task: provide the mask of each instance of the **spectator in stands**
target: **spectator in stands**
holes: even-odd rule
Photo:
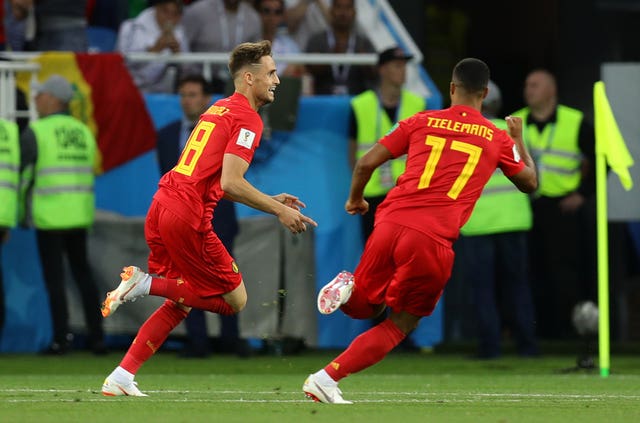
[[[87,13],[87,0],[36,0],[35,5],[36,31],[34,43],[34,51],[63,51],[84,52],[88,51],[88,40],[86,29],[88,24]]]
[[[475,358],[484,359],[498,358],[501,354],[501,341],[503,328],[508,328],[516,344],[517,353],[522,356],[535,356],[539,353],[535,333],[535,320],[528,268],[528,234],[532,224],[531,208],[528,196],[517,190],[501,171],[497,171],[490,178],[474,208],[469,220],[461,229],[461,236],[455,248],[459,262],[457,266],[463,274],[463,279],[471,288],[477,328],[478,348]],[[498,118],[502,102],[500,90],[493,81],[489,81],[489,92],[482,104],[482,114],[500,129],[507,129],[506,120]]]
[[[285,9],[284,0],[256,0],[255,4],[261,19],[262,25],[262,38],[271,41],[273,54],[276,56],[283,54],[296,54],[302,52],[298,45],[288,33],[285,21]],[[285,63],[279,66],[278,73],[279,77],[286,76],[301,76],[305,68],[301,65]]]
[[[596,300],[595,249],[595,139],[593,127],[586,122],[582,111],[559,103],[556,80],[553,74],[544,69],[537,69],[529,73],[525,81],[524,96],[527,106],[512,115],[522,117],[525,140],[538,166],[540,184],[532,199],[533,223],[531,234],[531,268],[533,275],[532,286],[538,326],[538,336],[548,339],[565,339],[576,334],[571,323],[571,309],[581,300]]]
[[[158,131],[157,152],[161,175],[165,174],[177,164],[179,156],[187,141],[201,114],[205,112],[213,100],[210,85],[200,74],[191,74],[183,76],[178,83],[178,92],[183,115],[182,119],[170,123]],[[184,357],[207,357],[210,353],[210,346],[204,310],[193,308],[185,320],[188,340],[188,344],[180,354]],[[226,249],[233,255],[233,243],[239,229],[234,205],[232,201],[221,199],[218,203],[213,221],[213,227]],[[236,351],[240,354],[246,352],[240,341],[237,314],[226,316],[220,314],[221,326],[220,335],[221,347],[230,351]]]
[[[43,275],[48,295],[53,326],[53,341],[48,349],[42,352],[49,354],[65,354],[71,346],[72,337],[69,333],[64,267],[65,255],[69,263],[72,275],[81,297],[83,311],[88,331],[88,345],[95,354],[105,353],[99,295],[92,276],[87,254],[87,234],[94,221],[95,208],[94,199],[94,173],[98,166],[98,158],[96,141],[91,131],[85,124],[68,114],[68,106],[74,95],[72,85],[60,75],[52,75],[42,84],[35,87],[36,94],[35,101],[39,119],[31,122],[20,137],[22,186],[27,187],[24,201],[26,214],[21,224],[35,228]]]
[[[198,0],[186,8],[183,21],[191,52],[213,52],[228,53],[237,45],[243,42],[254,42],[260,40],[262,36],[262,26],[260,18],[254,7],[248,2],[236,0]],[[211,66],[211,82],[215,93],[221,93],[225,92],[225,86],[229,81],[229,75],[225,64]]]
[[[301,49],[305,48],[311,34],[327,29],[330,18],[329,8],[331,0],[286,0],[286,19],[288,30]]]
[[[33,42],[35,35],[35,13],[33,5],[33,0],[7,0],[5,10],[6,15],[5,20],[6,46],[7,50],[18,51],[33,50]]]
[[[182,2],[178,0],[155,0],[152,6],[142,11],[138,17],[124,21],[120,27],[115,49],[123,53],[136,52],[151,52],[166,55],[190,51],[181,20],[182,14]],[[174,92],[179,70],[186,67],[175,65],[170,65],[159,60],[154,62],[132,63],[128,65],[135,83],[143,92]]]
[[[312,35],[307,44],[305,51],[309,53],[376,53],[367,37],[359,33],[355,25],[356,10],[355,5],[355,0],[333,0],[330,9],[330,28],[323,30]],[[368,66],[357,66],[346,64],[334,64],[330,65],[308,65],[307,68],[314,80],[314,94],[355,95],[370,87],[375,79],[375,68]]]
[[[0,257],[1,259],[2,245],[8,238],[9,234],[9,230],[17,224],[18,208],[18,193],[20,156],[19,133],[17,124],[0,118],[0,204],[3,204],[0,208]],[[5,319],[5,302],[2,266],[2,260],[0,259],[0,343],[2,339]]]

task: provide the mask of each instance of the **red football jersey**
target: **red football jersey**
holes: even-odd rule
[[[413,228],[452,243],[459,236],[459,230],[469,218],[471,212],[485,185],[497,167],[501,168],[506,176],[514,175],[524,168],[514,142],[504,130],[499,129],[478,111],[468,106],[455,106],[442,110],[421,112],[400,122],[380,141],[396,158],[407,153],[406,169],[381,205],[377,208],[375,222],[390,221]]]
[[[175,167],[161,178],[158,190],[154,196],[161,204],[191,225],[194,229],[205,231],[210,229],[214,209],[223,194],[220,184],[222,163],[224,154],[229,153],[236,155],[250,163],[259,144],[263,128],[263,123],[258,113],[252,109],[246,97],[239,93],[235,93],[231,96],[217,101],[203,114],[191,134]]]

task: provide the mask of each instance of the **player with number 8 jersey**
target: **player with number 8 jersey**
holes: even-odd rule
[[[108,396],[146,396],[137,387],[134,377],[140,368],[162,345],[170,333],[194,307],[223,315],[235,314],[244,308],[248,295],[239,268],[214,231],[211,223],[217,203],[223,197],[277,216],[282,225],[295,234],[305,231],[308,225],[317,226],[316,222],[299,211],[306,205],[295,196],[285,193],[272,196],[262,193],[244,178],[258,146],[263,125],[257,111],[261,106],[273,102],[279,82],[269,40],[256,43],[242,43],[231,52],[229,67],[235,88],[234,94],[217,102],[202,115],[190,136],[176,166],[162,177],[145,220],[145,237],[150,250],[147,273],[135,266],[124,267],[118,287],[107,295],[102,307],[102,315],[107,318],[123,303],[148,295],[164,297],[165,301],[144,323],[122,361],[104,381],[101,393]]]
[[[532,192],[537,186],[535,166],[522,141],[522,121],[518,118],[507,117],[508,131],[501,130],[481,115],[481,105],[488,92],[489,69],[483,61],[468,57],[459,62],[454,68],[450,85],[451,107],[443,110],[421,112],[398,123],[362,157],[356,163],[345,208],[349,214],[365,214],[369,206],[363,195],[364,189],[374,170],[389,160],[407,154],[405,171],[377,209],[372,233],[367,241],[360,261],[354,273],[342,272],[319,291],[317,302],[320,313],[327,314],[339,309],[352,318],[367,319],[379,316],[387,306],[391,311],[384,321],[358,336],[344,352],[319,371],[309,376],[303,385],[303,393],[317,401],[331,403],[347,403],[337,385],[341,379],[379,362],[417,326],[421,318],[432,313],[450,276],[454,258],[452,246],[491,175],[498,167],[522,192]]]

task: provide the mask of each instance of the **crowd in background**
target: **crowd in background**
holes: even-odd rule
[[[113,50],[121,53],[153,52],[165,55],[192,52],[210,52],[227,53],[238,43],[267,39],[272,42],[274,54],[319,53],[376,53],[371,42],[357,24],[355,0],[148,0],[3,0],[1,9],[0,48],[11,51],[46,51],[57,50],[89,52],[89,43],[86,28],[90,26],[111,29],[115,39]],[[524,99],[527,107],[517,112],[526,120],[526,133],[541,175],[541,190],[531,197],[532,215],[529,223],[517,229],[530,235],[526,241],[519,235],[514,248],[530,249],[528,269],[519,269],[531,277],[531,287],[526,280],[519,289],[534,291],[526,294],[526,303],[532,296],[533,306],[521,320],[534,320],[538,337],[549,339],[565,339],[576,334],[570,324],[571,307],[580,300],[595,300],[595,267],[593,159],[594,147],[593,130],[579,111],[562,105],[557,97],[556,80],[550,72],[539,70],[526,77]],[[523,337],[521,329],[527,333],[522,355],[538,355],[530,323],[509,325],[509,319],[518,320],[522,308],[505,313],[505,302],[512,298],[523,298],[517,293],[503,296],[493,283],[507,283],[491,272],[483,281],[484,285],[475,287],[479,329],[478,336],[487,333],[487,339],[481,340],[478,355],[482,358],[497,358],[501,353],[498,340],[506,333],[517,340]],[[357,96],[367,92],[380,101],[379,67],[387,61],[376,66],[278,64],[279,75],[309,79],[313,82],[306,94],[341,95]],[[204,73],[203,65],[195,64],[176,65],[164,62],[129,62],[128,67],[136,86],[144,93],[178,93],[182,77]],[[228,93],[229,79],[226,65],[214,65],[209,69],[211,93],[219,94]],[[399,97],[395,103],[382,106],[387,128],[402,118]],[[352,127],[356,119],[375,118],[381,105],[375,105],[361,113],[357,102],[353,107]],[[495,309],[487,311],[482,293],[489,293],[496,300]],[[459,267],[479,259],[466,253],[460,255]],[[481,241],[477,234],[463,235],[467,243]],[[353,142],[362,137],[354,126],[350,137]],[[400,54],[396,59],[405,63],[411,57]],[[95,349],[102,351],[103,345],[96,341]],[[473,274],[465,276],[471,286]],[[516,111],[502,110],[503,115]]]

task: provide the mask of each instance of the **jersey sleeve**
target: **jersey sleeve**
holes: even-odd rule
[[[249,163],[252,161],[255,151],[259,146],[262,130],[262,125],[257,115],[250,118],[239,119],[230,123],[229,137],[225,151],[225,153],[233,154],[240,157]]]
[[[380,139],[379,143],[386,147],[390,151],[394,158],[401,156],[407,153],[409,144],[409,125],[408,121],[404,120],[395,124],[384,137]]]
[[[509,177],[518,173],[524,169],[525,165],[520,156],[515,143],[505,131],[501,130],[500,135],[501,145],[502,145],[499,162],[499,166],[505,176]]]

